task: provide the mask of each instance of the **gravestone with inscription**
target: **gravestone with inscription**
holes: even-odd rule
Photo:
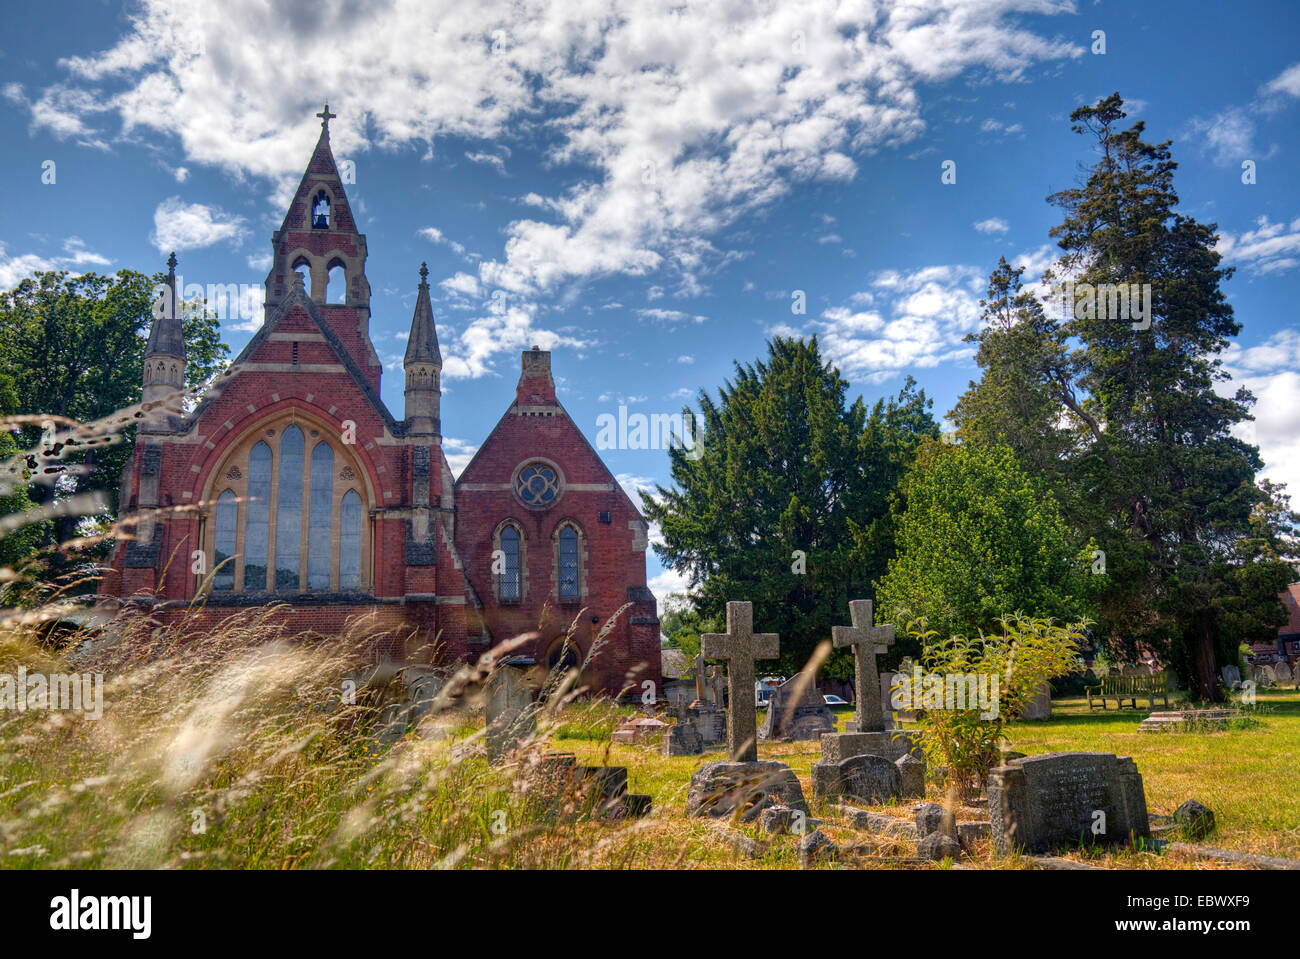
[[[994,850],[1003,856],[1018,848],[1040,854],[1058,846],[1086,842],[1105,844],[1123,843],[1151,836],[1142,779],[1132,759],[1105,753],[1059,752],[1021,758],[991,770],[988,782],[988,801]]]

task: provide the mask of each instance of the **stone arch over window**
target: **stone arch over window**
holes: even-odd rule
[[[299,254],[292,262],[292,270],[297,273],[302,277],[304,290],[311,296],[313,292],[313,273],[311,261],[307,256]]]
[[[204,511],[203,547],[213,567],[226,563],[212,578],[211,591],[223,593],[370,591],[373,544],[369,505],[376,501],[365,468],[335,428],[298,410],[288,410],[257,424],[231,445],[209,474],[202,502],[216,504],[210,520]]]
[[[526,543],[521,525],[513,520],[506,520],[498,525],[493,535],[492,574],[494,595],[500,604],[517,604],[522,602],[526,594],[527,586]]]
[[[332,259],[327,268],[325,302],[338,305],[347,304],[348,289],[346,265],[340,258]]]
[[[587,557],[586,538],[581,528],[574,520],[564,520],[557,526],[552,536],[552,597],[562,604],[583,602],[587,595]]]
[[[548,671],[559,669],[566,671],[570,669],[581,669],[584,655],[579,644],[566,634],[562,634],[551,642],[547,650],[545,659]]]
[[[311,209],[311,224],[313,229],[330,229],[330,200],[326,190],[320,189],[314,196]]]

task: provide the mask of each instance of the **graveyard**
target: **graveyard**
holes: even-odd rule
[[[920,748],[934,719],[889,709],[868,694],[866,716],[854,706],[816,707],[796,680],[765,709],[737,696],[720,709],[705,699],[686,705],[623,703],[584,691],[576,671],[539,673],[526,658],[506,654],[450,673],[363,680],[358,701],[347,709],[335,705],[338,676],[351,668],[333,648],[268,644],[265,625],[252,620],[200,647],[107,647],[94,665],[107,671],[113,710],[104,724],[73,724],[20,713],[5,722],[3,741],[20,783],[0,796],[0,825],[12,865],[159,868],[316,868],[1068,870],[1293,869],[1300,865],[1300,689],[1264,685],[1221,722],[1142,730],[1149,708],[1098,710],[1082,695],[1054,697],[1047,716],[1007,721],[1000,755],[979,788],[961,790]],[[779,637],[759,632],[742,604],[732,604],[727,633],[706,638],[702,656],[730,663],[779,646]],[[880,652],[889,636],[865,604],[835,638]],[[1169,705],[1177,711],[1188,694],[1175,691]],[[146,677],[167,694],[155,699]]]

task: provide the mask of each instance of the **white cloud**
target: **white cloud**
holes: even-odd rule
[[[641,491],[652,492],[656,481],[653,477],[642,476],[626,473],[618,473],[615,478],[639,510],[641,506],[641,499],[639,494]]]
[[[862,377],[873,383],[883,382],[904,370],[933,367],[947,361],[968,357],[973,352],[961,339],[979,326],[978,300],[986,279],[983,271],[973,266],[947,265],[924,268],[909,272],[886,270],[873,276],[872,289],[851,299],[882,304],[880,309],[855,311],[843,306],[830,307],[800,330],[783,324],[770,331],[775,333],[802,335],[816,334],[823,350],[848,377]]]
[[[493,141],[518,134],[523,122],[556,164],[593,171],[548,202],[562,222],[549,224],[523,218],[508,225],[503,255],[481,279],[511,292],[540,293],[604,273],[646,274],[665,269],[687,290],[696,289],[720,256],[706,241],[744,214],[784,196],[797,181],[854,177],[857,155],[913,139],[924,127],[917,87],[972,72],[1013,81],[1038,62],[1082,57],[1080,45],[1040,36],[1017,23],[1024,10],[1050,15],[1075,11],[1069,0],[994,0],[881,5],[839,0],[679,5],[607,0],[555,4],[536,0],[489,0],[475,5],[398,1],[377,9],[350,3],[318,5],[309,16],[290,16],[260,0],[237,0],[217,6],[202,0],[143,0],[127,34],[105,51],[60,62],[69,78],[27,101],[33,124],[64,136],[104,137],[105,113],[118,115],[126,140],[175,136],[187,161],[284,183],[295,180],[317,129],[313,106],[325,95],[339,116],[331,128],[336,151],[352,157],[372,148],[429,143],[447,134]],[[497,165],[501,156],[479,152],[468,158]],[[303,50],[326,48],[331,55],[304,59]],[[374,57],[375,37],[383,37],[384,56]],[[285,74],[288,61],[304,67]]]
[[[162,253],[205,248],[226,240],[240,242],[247,233],[242,217],[226,213],[219,208],[198,203],[187,204],[178,197],[173,196],[161,202],[155,210],[154,219],[155,228],[150,237],[151,244]]]
[[[1244,159],[1263,159],[1255,144],[1256,124],[1248,109],[1234,106],[1226,109],[1210,118],[1193,117],[1189,124],[1189,138],[1200,144],[1202,151],[1212,155],[1213,162],[1220,166],[1229,167],[1239,166]]]
[[[693,315],[683,311],[654,308],[635,309],[636,314],[643,319],[672,324],[689,320],[698,324],[706,321],[707,317],[700,315]]]
[[[455,253],[460,256],[466,255],[466,249],[461,243],[451,240],[445,236],[442,231],[435,227],[430,226],[421,229],[417,231],[418,235],[436,244],[445,244]]]
[[[41,271],[64,270],[76,275],[89,271],[83,267],[101,267],[110,265],[112,260],[88,249],[79,237],[73,236],[65,239],[62,245],[63,255],[47,256],[31,253],[15,256],[9,255],[4,244],[0,242],[0,290],[9,290],[33,273]]]
[[[448,292],[467,297],[477,297],[481,291],[478,279],[474,275],[463,272],[458,272],[451,277],[441,281],[440,286]]]
[[[458,477],[478,449],[478,446],[464,440],[445,436],[442,440],[442,448],[454,477]]]
[[[472,162],[493,167],[496,171],[502,175],[506,174],[505,166],[503,157],[493,154],[482,152],[466,152],[465,157]]]
[[[1265,94],[1283,94],[1295,98],[1300,98],[1300,63],[1296,63],[1287,68],[1264,88]]]
[[[647,581],[647,585],[655,595],[658,602],[659,612],[663,612],[663,601],[671,593],[686,593],[688,589],[688,577],[671,569],[665,569]]]
[[[695,360],[694,356],[682,354],[684,355],[678,355],[677,362],[681,364],[694,364]]]
[[[1000,234],[1006,234],[1009,230],[1009,225],[1005,220],[995,217],[975,222],[973,226],[976,231],[989,235]]]
[[[1237,235],[1220,229],[1216,248],[1229,264],[1248,267],[1253,273],[1263,274],[1287,271],[1300,265],[1300,217],[1288,223],[1272,223],[1265,214],[1256,220],[1257,229]]]
[[[1277,332],[1262,344],[1248,348],[1232,342],[1225,354],[1224,363],[1232,378],[1217,385],[1219,393],[1230,395],[1243,385],[1255,395],[1254,421],[1237,425],[1233,432],[1248,442],[1258,446],[1265,464],[1260,476],[1286,485],[1295,505],[1300,505],[1300,371],[1300,329],[1286,328]]]

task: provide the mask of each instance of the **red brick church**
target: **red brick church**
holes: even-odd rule
[[[400,662],[422,661],[435,641],[442,659],[466,660],[517,634],[538,629],[539,637],[520,652],[550,666],[559,661],[570,624],[583,613],[569,640],[571,661],[583,662],[602,623],[626,605],[583,677],[590,686],[612,692],[661,681],[655,597],[646,586],[647,523],[556,397],[549,351],[525,350],[513,401],[459,478],[454,480],[441,444],[441,354],[423,265],[405,358],[405,417],[396,419],[380,399],[381,364],[369,338],[370,288],[365,272],[367,242],[357,228],[330,146],[327,107],[317,145],[280,229],[272,236],[273,262],[266,282],[264,323],[230,367],[188,413],[177,412],[187,356],[176,301],[174,255],[164,307],[153,323],[145,355],[145,413],[121,485],[121,518],[135,535],[116,544],[102,589],[169,618],[201,603],[208,623],[252,606],[284,602],[290,627],[334,636],[362,614],[384,634],[373,653]],[[327,298],[327,287],[343,283],[346,293]]]

